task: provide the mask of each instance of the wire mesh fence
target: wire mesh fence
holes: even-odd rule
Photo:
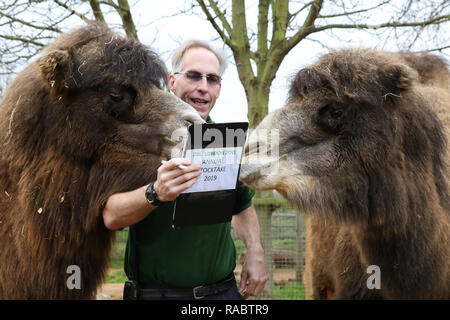
[[[268,197],[257,197],[253,199],[261,230],[262,240],[265,252],[266,263],[270,277],[262,294],[256,299],[273,299],[277,300],[300,299],[305,299],[305,290],[302,279],[305,258],[304,255],[305,241],[304,222],[303,215],[297,212],[290,203],[283,199],[279,198],[274,198],[270,192]],[[237,250],[239,250],[239,240],[235,240]],[[239,266],[239,252],[238,257],[237,266]]]
[[[271,198],[254,198],[253,200],[258,216],[263,244],[265,250],[266,262],[270,277],[262,294],[254,299],[292,300],[305,299],[305,290],[302,280],[302,275],[304,267],[304,224],[303,215],[299,214],[287,201],[279,198],[269,197]],[[114,275],[109,275],[107,281],[120,283],[125,281],[126,277],[123,272],[123,261],[128,234],[128,227],[117,233],[115,245],[112,253],[111,264]],[[237,254],[235,276],[240,282],[240,273],[245,260],[245,246],[233,231],[232,236],[235,243]]]

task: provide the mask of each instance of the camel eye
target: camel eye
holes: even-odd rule
[[[340,106],[332,104],[327,104],[319,110],[318,115],[318,122],[323,129],[328,132],[337,132],[341,130],[343,125],[344,119],[345,109]]]
[[[105,89],[104,104],[103,108],[105,112],[109,114],[113,117],[119,120],[124,120],[132,111],[132,107],[135,101],[136,96],[136,92],[133,87],[117,86],[111,88]]]
[[[343,114],[343,110],[341,109],[334,109],[330,111],[330,115],[333,119],[337,119],[341,117]]]
[[[339,119],[343,114],[343,109],[338,107],[336,107],[330,104],[328,104],[319,110],[319,116],[322,118],[326,118]]]
[[[123,96],[121,94],[115,93],[110,93],[109,95],[112,101],[115,102],[119,102],[123,100]]]

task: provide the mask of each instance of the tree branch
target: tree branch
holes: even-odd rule
[[[446,46],[441,47],[428,50],[425,50],[425,52],[434,52],[438,51],[440,52],[447,49],[450,49],[450,45]]]
[[[378,8],[392,1],[388,0],[369,8],[353,11],[345,12],[337,14],[331,15],[318,15],[317,19],[318,18],[333,18],[337,17],[353,15],[356,14],[370,11]]]
[[[96,21],[103,23],[105,23],[105,19],[100,7],[100,4],[98,0],[89,0],[89,3],[91,7]]]
[[[219,18],[225,30],[227,31],[228,35],[231,35],[232,31],[232,28],[226,18],[224,13],[219,10],[217,3],[213,0],[209,0],[209,3],[217,17]]]
[[[323,0],[315,0],[311,5],[310,10],[301,28],[290,38],[286,40],[283,50],[286,54],[288,52],[304,38],[315,30],[314,25],[315,21],[318,16],[323,4]]]
[[[8,19],[13,22],[17,22],[21,24],[29,27],[35,29],[42,30],[46,30],[55,32],[59,33],[63,32],[60,29],[48,26],[42,26],[34,24],[18,18],[12,16],[8,14],[1,11],[0,12],[0,16],[4,17]]]
[[[232,23],[233,27],[231,37],[233,45],[232,49],[241,82],[246,86],[255,85],[256,78],[250,61],[250,46],[247,31],[247,26],[245,13],[245,3],[241,0],[232,0]]]
[[[99,1],[100,4],[104,4],[110,6],[116,10],[117,11],[121,8],[115,3],[111,0],[106,0],[108,1]]]
[[[260,56],[264,57],[267,53],[268,49],[268,15],[270,4],[270,0],[260,0],[258,8],[258,24],[257,29],[258,27],[257,42],[257,49],[256,56]]]
[[[228,45],[233,51],[233,45],[230,38],[231,34],[227,35],[225,33],[219,26],[216,22],[213,16],[212,16],[203,0],[197,0],[197,2],[200,6],[202,10],[205,14],[207,19],[211,24],[216,31],[227,46]]]
[[[36,40],[24,38],[15,36],[7,35],[0,34],[0,38],[13,41],[19,41],[25,44],[32,44],[39,47],[44,47],[45,45],[45,44],[38,42],[34,41]]]
[[[337,29],[377,29],[386,28],[393,27],[391,28],[410,27],[423,27],[435,24],[439,24],[450,21],[450,15],[443,15],[445,16],[440,16],[429,20],[425,20],[420,22],[389,22],[376,25],[360,24],[331,24],[324,26],[318,27],[314,27],[311,33],[319,32],[324,30],[336,28]]]
[[[289,4],[289,0],[277,0],[272,5],[272,23],[273,27],[272,34],[271,50],[274,45],[277,46],[279,42],[284,41],[286,35],[287,27],[289,19],[289,9],[288,11]]]
[[[70,7],[66,4],[61,2],[62,1],[57,0],[53,0],[55,3],[69,11],[72,14],[77,16],[82,20],[87,23],[91,23],[94,21],[88,18],[84,15],[76,11]]]
[[[119,9],[116,9],[120,16],[122,20],[123,27],[128,37],[138,40],[138,37],[136,27],[131,14],[129,5],[127,0],[118,0]]]
[[[295,12],[291,14],[289,14],[290,20],[290,21],[297,16],[297,15],[308,7],[312,5],[315,2],[313,1],[307,3],[298,10]]]

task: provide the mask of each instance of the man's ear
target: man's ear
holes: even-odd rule
[[[174,87],[175,77],[173,73],[171,73],[168,78],[168,82],[169,88],[173,93],[175,88]]]
[[[40,58],[39,63],[41,73],[46,82],[51,90],[52,94],[56,95],[62,93],[64,89],[68,87],[68,80],[70,79],[71,69],[71,60],[70,55],[67,51],[63,50],[54,50],[44,56]]]

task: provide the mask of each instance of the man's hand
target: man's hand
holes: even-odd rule
[[[201,173],[200,166],[199,164],[191,164],[190,159],[180,158],[174,158],[159,166],[157,173],[157,179],[155,182],[153,187],[157,194],[160,201],[166,202],[175,200],[181,193],[193,185],[197,180]],[[188,167],[185,169],[181,169],[176,166],[181,165]]]
[[[241,278],[239,291],[244,295],[244,299],[246,299],[250,296],[257,296],[262,293],[265,285],[269,278],[267,271],[263,250],[256,250],[248,249],[246,253],[245,263],[244,263],[241,274]]]
[[[259,224],[255,209],[253,205],[236,215],[233,215],[232,224],[234,230],[239,238],[243,241],[246,248],[246,259],[241,274],[240,291],[244,296],[244,300],[250,296],[257,296],[263,291],[265,284],[269,278],[265,261],[264,250],[262,246]]]

